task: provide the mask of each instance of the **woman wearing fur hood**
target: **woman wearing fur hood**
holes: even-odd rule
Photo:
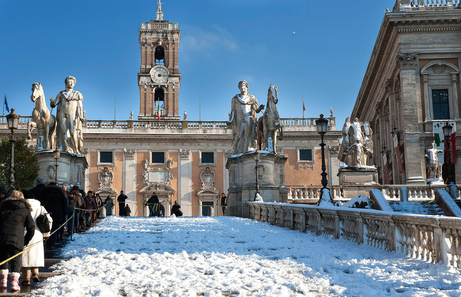
[[[36,224],[35,226],[35,232],[33,237],[29,244],[30,245],[25,245],[25,249],[32,245],[33,247],[25,251],[22,255],[22,285],[26,286],[30,285],[31,276],[35,282],[39,282],[39,267],[45,267],[44,254],[44,245],[42,244],[34,245],[35,243],[42,241],[44,237],[49,237],[51,233],[42,233]],[[41,204],[40,201],[35,199],[34,192],[26,190],[22,190],[24,197],[31,207],[31,213],[34,223],[40,215],[46,215],[48,218],[50,231],[52,226],[52,219],[50,215],[46,210]]]
[[[31,206],[24,198],[23,194],[19,191],[14,190],[9,198],[3,200],[0,204],[0,263],[6,260],[10,257],[20,253],[33,237],[35,230],[35,224],[31,214]],[[20,291],[19,283],[19,279],[21,268],[21,257],[16,257],[0,266],[0,288],[7,288],[8,264],[11,264],[11,291]],[[24,228],[27,231],[24,235]]]

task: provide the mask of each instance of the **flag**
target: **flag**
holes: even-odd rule
[[[10,111],[7,100],[6,93],[4,96],[4,105],[7,111],[7,112],[11,112]]]
[[[395,147],[397,157],[399,173],[403,173],[404,171],[403,165],[402,163],[400,151],[398,139],[397,133],[395,133],[393,139],[394,145],[394,149]]]
[[[457,160],[456,149],[456,122],[444,122],[441,121],[433,123],[433,133],[434,137],[433,138],[436,144],[436,148],[444,151],[444,164],[448,159],[447,150],[450,149],[450,158],[452,164],[456,164]],[[445,144],[445,139],[442,127],[447,123],[452,126],[452,134],[448,139],[450,147]]]
[[[451,162],[452,164],[456,164],[457,162],[457,154],[456,135],[456,131],[452,133],[450,137],[450,146],[451,158]]]
[[[303,119],[305,115],[305,110],[306,110],[303,98],[302,100],[303,106]]]
[[[158,103],[158,120],[160,121],[161,120],[160,113],[160,100]]]
[[[386,180],[384,182],[385,184],[389,184],[390,180],[389,169],[387,159],[387,154],[384,152],[382,156],[383,157],[383,161],[385,168],[385,176]]]

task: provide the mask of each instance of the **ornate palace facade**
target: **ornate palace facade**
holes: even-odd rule
[[[229,175],[226,165],[227,159],[232,153],[232,128],[225,122],[206,122],[181,120],[179,113],[179,93],[181,78],[178,62],[178,51],[181,33],[178,23],[174,23],[164,20],[160,3],[156,19],[142,23],[139,33],[139,39],[141,54],[141,64],[138,76],[140,111],[137,120],[132,118],[122,121],[85,119],[82,130],[84,142],[82,152],[88,163],[82,184],[86,191],[92,190],[104,197],[108,195],[115,197],[123,190],[127,196],[133,215],[140,216],[149,214],[143,205],[154,191],[165,206],[168,216],[172,204],[177,200],[185,216],[208,215],[222,215],[220,204],[221,193],[227,194],[229,189]],[[286,118],[281,120],[283,127],[283,138],[279,138],[276,151],[288,158],[285,168],[285,184],[288,189],[312,187],[319,189],[321,178],[321,163],[320,137],[315,126],[315,118]],[[336,130],[335,119],[330,111],[328,131],[325,136],[328,179],[330,184],[338,185],[337,173],[339,168],[338,154],[340,131]],[[18,137],[26,137],[26,125],[31,117],[22,117],[20,127],[17,132]],[[0,131],[3,136],[10,135],[3,121]],[[47,182],[55,180],[51,173],[42,176]],[[264,168],[259,168],[259,175],[264,174]],[[31,139],[31,145],[35,144],[37,140]]]
[[[379,170],[380,184],[425,184],[428,178],[426,171],[426,151],[431,148],[431,144],[434,140],[440,148],[444,148],[439,139],[443,140],[441,127],[447,123],[453,127],[453,133],[461,128],[460,109],[461,26],[461,1],[444,0],[440,1],[424,0],[397,0],[393,10],[386,12],[378,35],[364,79],[351,116],[352,121],[356,117],[363,122],[369,122],[373,130],[374,154],[373,159]],[[461,183],[460,150],[456,145],[461,143],[458,132],[451,137],[451,181]],[[443,179],[447,182],[449,167],[444,165]],[[439,159],[443,160],[442,153]]]

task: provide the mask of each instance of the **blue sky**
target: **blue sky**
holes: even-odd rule
[[[180,92],[180,114],[187,110],[189,120],[199,120],[199,100],[201,108],[200,118],[204,121],[223,121],[228,119],[231,98],[239,92],[237,83],[244,78],[250,84],[249,93],[255,95],[260,103],[266,104],[268,85],[278,84],[279,96],[278,109],[281,117],[302,117],[302,97],[306,106],[306,117],[317,117],[321,113],[328,114],[331,106],[337,119],[337,129],[341,128],[345,118],[351,113],[384,15],[383,9],[393,7],[395,0],[368,1],[260,0],[163,0],[164,19],[179,23],[181,38],[179,50],[179,67],[182,77]],[[30,115],[34,106],[30,99],[32,82],[41,81],[49,107],[49,98],[63,90],[65,76],[72,75],[78,79],[75,88],[83,94],[87,119],[114,119],[114,103],[116,98],[116,120],[127,120],[132,109],[136,119],[139,112],[139,93],[137,78],[140,62],[140,49],[138,41],[138,30],[142,23],[155,19],[156,0],[118,1],[95,0],[63,1],[0,0],[0,95],[6,93],[9,105],[22,115]]]

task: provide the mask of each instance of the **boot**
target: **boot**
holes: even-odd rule
[[[7,269],[4,269],[0,270],[0,288],[7,288],[7,281],[8,275],[8,271]]]
[[[28,286],[30,285],[31,273],[31,268],[28,268],[22,267],[22,285],[24,286]]]
[[[38,282],[40,281],[39,274],[39,269],[38,267],[34,267],[33,269],[32,267],[32,277],[34,281],[34,282]]]
[[[20,274],[16,272],[12,272],[14,273],[11,273],[11,291],[20,291],[19,280],[19,278]]]

